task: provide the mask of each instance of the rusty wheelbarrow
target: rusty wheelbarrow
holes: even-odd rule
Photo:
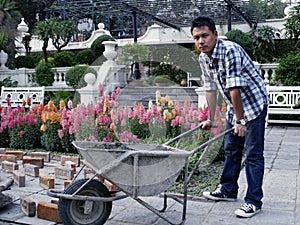
[[[112,143],[75,141],[73,144],[78,150],[82,156],[84,165],[90,168],[96,172],[94,176],[89,179],[76,179],[84,167],[79,172],[68,187],[64,190],[53,189],[48,191],[48,195],[54,197],[59,198],[58,209],[60,218],[64,224],[72,225],[93,224],[93,225],[104,224],[110,216],[113,201],[125,198],[130,197],[166,221],[171,224],[184,224],[186,218],[187,198],[187,186],[192,175],[199,165],[207,149],[204,150],[194,168],[188,172],[188,167],[189,157],[203,149],[213,142],[232,131],[232,129],[223,132],[201,145],[192,151],[187,151],[181,150],[176,147],[171,147],[168,145],[174,142],[196,130],[201,128],[200,125],[176,137],[162,145],[154,144],[142,144]],[[167,198],[171,198],[182,204],[182,220],[176,223],[168,218],[164,213],[167,208]],[[185,167],[184,186],[184,191],[183,198],[178,198],[174,194],[164,192],[175,183],[183,167]],[[160,210],[153,207],[139,197],[146,196],[154,196],[162,193],[164,194],[163,208]],[[108,190],[105,185],[96,179],[93,179],[99,174],[119,188],[120,192],[116,195],[112,195]]]

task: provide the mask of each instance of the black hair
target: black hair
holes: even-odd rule
[[[192,21],[191,26],[191,34],[193,30],[196,27],[200,27],[207,26],[213,33],[217,30],[216,29],[215,23],[213,19],[207,16],[200,16],[196,18]]]

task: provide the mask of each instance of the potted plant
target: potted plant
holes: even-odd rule
[[[157,85],[155,86],[169,86],[173,83],[170,79],[168,75],[158,75],[160,76],[156,76],[154,79],[154,83]]]

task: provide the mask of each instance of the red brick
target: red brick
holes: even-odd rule
[[[74,175],[74,172],[72,168],[64,167],[66,166],[60,166],[62,167],[58,167],[54,168],[55,176],[55,178],[66,179],[73,179]]]
[[[58,205],[56,204],[40,201],[42,202],[38,202],[37,209],[37,217],[41,219],[52,221],[58,223],[62,222],[61,221],[58,214]]]
[[[20,196],[20,203],[22,211],[28,216],[30,217],[34,217],[36,214],[36,204],[34,200],[30,197],[25,195],[21,195],[23,196]]]
[[[81,166],[80,165],[80,159],[79,157],[71,156],[61,156],[61,165],[65,165],[66,160],[67,161],[71,161],[75,163],[76,163],[77,167]]]
[[[3,161],[2,164],[2,171],[4,172],[13,173],[14,171],[19,169],[19,165],[16,163],[5,161]]]
[[[17,160],[17,156],[8,154],[0,154],[0,162],[7,161],[11,162],[15,162],[16,164]]]
[[[50,162],[50,153],[48,152],[31,152],[30,155],[32,158],[43,158],[44,162]]]
[[[64,189],[66,189],[68,185],[73,181],[71,180],[65,180],[64,183]]]
[[[18,170],[17,170],[13,172],[13,177],[14,181],[18,186],[19,187],[25,187],[25,174]]]
[[[104,181],[104,185],[106,186],[109,191],[113,192],[118,190],[118,188],[113,184],[109,181],[105,179]]]
[[[95,171],[90,168],[86,167],[84,169],[84,179],[89,179],[95,175]],[[103,183],[104,181],[104,177],[100,175],[95,176],[97,177],[99,181]]]
[[[76,173],[76,163],[75,163],[71,161],[66,161],[65,164],[66,167],[74,169],[73,170],[75,175]]]
[[[6,150],[5,154],[13,155],[17,156],[18,161],[19,160],[22,160],[23,158],[24,152],[22,151],[12,151]]]
[[[38,168],[43,168],[44,166],[44,162],[43,158],[34,158],[26,156],[24,157],[23,158],[23,164],[30,164],[35,165],[40,167]]]
[[[54,189],[55,183],[54,178],[46,174],[40,174],[39,177],[39,185],[45,189]]]
[[[30,176],[37,177],[39,176],[39,168],[40,170],[39,166],[31,164],[26,164],[28,163],[24,164],[24,168],[25,174]]]

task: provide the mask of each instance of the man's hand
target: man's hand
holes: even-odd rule
[[[235,124],[234,127],[234,134],[240,136],[240,137],[244,137],[246,134],[246,126],[244,125],[239,124]]]
[[[203,126],[200,127],[205,130],[209,130],[212,126],[212,121],[208,120],[204,121],[203,121],[199,124]]]

